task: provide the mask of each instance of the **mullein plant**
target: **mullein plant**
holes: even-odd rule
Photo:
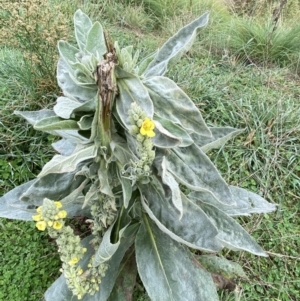
[[[258,256],[267,256],[265,252],[237,222],[233,217],[274,211],[276,207],[258,195],[241,188],[226,184],[206,154],[212,149],[219,147],[242,131],[227,127],[208,127],[193,102],[172,80],[164,76],[169,65],[175,62],[189,50],[200,29],[208,24],[208,12],[181,29],[156,52],[141,60],[138,51],[134,53],[131,46],[120,49],[116,41],[113,46],[108,41],[99,22],[94,23],[79,9],[74,16],[76,47],[62,40],[58,44],[60,57],[57,67],[57,80],[63,94],[58,99],[52,110],[28,111],[15,111],[16,114],[26,119],[36,129],[61,137],[52,147],[58,152],[42,169],[36,179],[15,188],[1,198],[0,216],[8,218],[35,221],[38,229],[49,233],[50,237],[56,240],[62,263],[61,275],[44,294],[47,301],[77,300],[120,301],[131,300],[138,273],[151,301],[214,301],[218,299],[216,287],[226,287],[233,277],[244,276],[240,266],[216,254],[224,248],[237,251],[247,251]],[[92,234],[81,240],[64,221],[80,215],[85,216]]]

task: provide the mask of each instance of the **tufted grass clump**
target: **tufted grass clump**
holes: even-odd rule
[[[60,12],[60,7],[51,5],[47,0],[23,0],[18,2],[8,1],[1,2],[0,15],[0,47],[9,47],[22,52],[22,54],[28,65],[32,74],[31,81],[31,85],[34,85],[41,90],[41,95],[54,90],[56,86],[55,72],[57,57],[56,45],[59,39],[62,39],[69,35],[69,31],[68,22],[64,15]]]

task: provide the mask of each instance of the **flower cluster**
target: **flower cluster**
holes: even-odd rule
[[[86,294],[90,294],[92,295],[99,290],[99,285],[101,282],[101,278],[105,276],[105,272],[108,267],[105,263],[97,267],[92,267],[93,258],[91,258],[87,269],[84,271],[83,267],[80,265],[80,261],[87,249],[82,246],[80,242],[80,237],[75,235],[72,229],[68,226],[63,228],[60,234],[56,240],[58,246],[58,250],[60,254],[61,261],[63,262],[61,271],[62,271],[66,279],[67,284],[70,289],[74,295],[76,295],[79,300]],[[52,238],[53,236],[49,233]]]
[[[112,224],[117,214],[116,204],[115,203],[115,199],[111,197],[101,193],[99,193],[99,198],[91,203],[91,214],[93,219],[87,221],[93,223],[92,229],[92,233],[94,236],[92,243],[96,249],[100,244],[106,228]]]
[[[130,178],[136,178],[136,180],[144,180],[150,175],[151,171],[151,166],[153,161],[155,157],[155,152],[153,149],[153,144],[151,139],[156,135],[154,131],[155,127],[154,121],[147,117],[144,111],[136,103],[132,103],[129,112],[129,120],[132,125],[130,130],[130,134],[136,137],[137,145],[137,149],[139,160],[133,163],[129,169],[126,165],[124,168],[124,175],[130,170]]]
[[[46,198],[45,197],[43,204],[43,206],[38,207],[36,210],[38,214],[33,216],[32,217],[35,222],[36,220],[36,226],[39,230],[43,231],[48,227],[52,228],[55,230],[59,230],[63,227],[64,223],[63,219],[67,216],[67,212],[64,210],[59,210],[63,207],[60,201],[54,202]]]
[[[99,290],[99,285],[101,282],[101,278],[105,275],[108,265],[104,263],[96,267],[92,267],[93,257],[91,258],[86,270],[84,271],[82,267],[79,263],[85,253],[86,253],[87,249],[81,245],[81,240],[79,236],[76,236],[70,226],[66,226],[63,219],[67,216],[67,212],[62,209],[62,203],[58,201],[54,201],[44,198],[43,205],[37,208],[37,214],[32,217],[35,222],[36,220],[36,225],[39,230],[44,231],[47,227],[50,237],[55,239],[58,246],[58,250],[62,263],[62,267],[61,271],[64,275],[68,286],[73,293],[79,300],[87,293],[92,295]]]

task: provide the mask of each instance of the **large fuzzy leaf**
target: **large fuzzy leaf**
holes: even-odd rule
[[[167,41],[157,53],[153,61],[149,65],[143,75],[148,78],[149,77],[159,75],[163,75],[167,70],[168,65],[170,62],[174,63],[185,53],[190,49],[198,32],[200,28],[204,27],[208,22],[208,18],[209,14],[205,13],[197,19],[191,23],[182,28],[173,36]]]
[[[37,179],[21,196],[21,201],[39,206],[44,198],[48,198],[52,200],[61,200],[69,194],[75,189],[83,182],[84,178],[83,176],[74,176],[78,170],[69,173],[53,174],[49,174],[43,177]]]
[[[156,115],[162,118],[167,119],[179,125],[189,133],[195,132],[204,136],[211,137],[211,133],[204,121],[200,112],[192,101],[171,79],[160,76],[156,76],[143,80],[143,82],[148,89],[154,105]]]
[[[156,134],[154,138],[152,138],[152,143],[153,141],[154,146],[161,148],[173,148],[182,144],[182,138],[177,136],[173,135],[173,133],[169,131],[158,121],[154,121],[155,125],[155,132]]]
[[[128,119],[129,115],[128,114],[128,110],[130,109],[131,103],[135,102],[139,105],[149,118],[153,119],[154,109],[153,104],[151,99],[146,88],[140,80],[139,78],[135,77],[120,79],[118,81],[119,94],[116,100],[116,108],[119,116],[123,124],[129,129],[132,125]]]
[[[239,187],[233,186],[229,186],[231,192],[234,200],[236,204],[228,205],[219,202],[213,195],[205,192],[197,191],[192,192],[188,195],[195,203],[202,202],[207,203],[214,206],[218,208],[227,214],[231,216],[248,216],[254,213],[268,213],[276,210],[276,205],[268,202],[263,198],[255,193],[251,192]]]
[[[107,52],[102,26],[99,22],[95,22],[93,25],[89,30],[86,42],[86,46],[85,50],[95,55],[95,56],[99,61],[103,59],[103,55]]]
[[[112,231],[114,227],[115,223],[114,222],[107,230],[104,235],[101,243],[99,248],[95,254],[95,258],[93,264],[95,266],[97,266],[104,262],[109,261],[117,250],[120,245],[121,239],[126,227],[122,228],[119,232],[118,237],[119,235],[119,239],[116,243],[112,243],[111,240]]]
[[[160,231],[155,224],[150,221],[146,216],[144,219],[136,238],[135,246],[136,250],[136,257],[139,275],[152,301],[217,301],[218,297],[211,275],[202,269],[196,260],[194,260],[188,250],[173,240],[167,235]]]
[[[59,87],[61,88],[65,97],[68,97],[72,99],[78,100],[78,101],[83,103],[95,98],[95,97],[97,93],[97,84],[91,85],[87,87],[80,85],[82,86],[80,86],[74,82],[70,75],[70,71],[68,66],[66,62],[61,58],[60,58],[58,62],[57,69],[57,79]]]
[[[246,279],[247,277],[241,266],[237,263],[232,261],[230,261],[223,257],[218,257],[215,255],[202,255],[198,257],[198,259],[205,268],[207,270],[211,273],[218,274],[220,274],[227,279],[239,277],[245,278]]]
[[[162,175],[161,175],[163,183],[168,186],[171,192],[171,199],[174,206],[180,213],[180,219],[181,219],[183,212],[183,206],[182,204],[181,193],[178,182],[175,179],[172,175],[167,169],[165,160],[165,156],[162,161]]]
[[[137,157],[134,156],[132,152],[128,149],[128,145],[124,141],[120,141],[113,139],[110,144],[112,151],[117,160],[121,163],[122,167],[126,164],[130,162],[131,160],[136,161],[137,161]]]
[[[135,256],[134,249],[132,248],[127,251],[121,263],[115,285],[113,290],[108,300],[109,301],[132,301],[133,295],[133,291],[136,283],[137,269]]]
[[[56,115],[60,117],[65,119],[69,119],[71,116],[74,110],[75,109],[83,105],[82,104],[82,103],[72,99],[65,97],[62,96],[57,98],[57,102],[53,109]]]
[[[192,248],[208,251],[218,251],[223,247],[216,238],[218,231],[206,215],[198,206],[181,194],[182,206],[182,216],[174,206],[171,200],[171,193],[167,187],[163,187],[159,180],[153,177],[149,184],[139,186],[142,196],[142,203],[143,207],[151,219],[156,223],[160,230],[168,234],[171,238]]]
[[[230,186],[230,189],[234,198],[235,199],[237,204],[236,208],[233,208],[233,210],[227,209],[227,213],[229,211],[230,215],[248,215],[254,213],[268,213],[276,210],[276,205],[268,202],[263,198],[257,194],[254,193],[242,188],[234,186]]]
[[[170,152],[166,157],[166,165],[168,170],[175,176],[178,181],[193,190],[200,191],[206,191],[211,193],[221,202],[225,204],[234,204],[230,189],[208,157],[201,151],[201,149],[194,144],[185,148],[177,148]]]
[[[217,208],[211,205],[203,203],[199,203],[200,207],[204,210],[219,231],[218,238],[224,246],[235,251],[240,250],[246,251],[260,256],[268,256],[259,245],[255,241],[244,229],[243,227],[238,224],[235,220]]]
[[[66,63],[70,66],[74,63],[76,63],[76,55],[79,51],[79,49],[69,44],[68,42],[64,41],[59,41],[58,44],[58,48],[60,56],[61,56]]]
[[[197,133],[192,133],[191,136],[194,141],[196,145],[200,147],[202,151],[206,153],[213,149],[219,148],[223,146],[228,140],[232,139],[243,132],[245,130],[243,129],[238,129],[227,127],[211,127],[213,128],[209,128],[212,134],[212,137],[208,137],[201,135]]]
[[[62,139],[57,141],[53,143],[52,142],[52,146],[56,152],[57,152],[64,156],[68,156],[72,154],[74,151],[76,147],[76,144],[71,141],[64,138]]]
[[[167,119],[159,117],[157,114],[155,117],[155,123],[156,125],[158,121],[163,127],[163,128],[170,132],[172,134],[172,138],[175,137],[179,140],[180,140],[180,147],[186,147],[192,144],[193,142],[193,140],[187,132],[179,125]],[[153,141],[155,145],[155,141],[156,135],[153,140]]]
[[[92,23],[89,17],[85,14],[79,9],[75,12],[74,17],[75,35],[77,43],[79,47],[82,51],[84,50],[87,42],[88,34],[90,30],[92,27]]]
[[[62,119],[59,117],[53,116],[55,117],[49,117],[41,120],[37,122],[34,126],[34,127],[36,130],[45,131],[50,132],[48,131],[65,130],[76,130],[80,128],[75,120],[66,120]]]
[[[55,116],[55,112],[53,110],[43,109],[45,110],[35,111],[14,111],[14,114],[20,116],[25,119],[32,125],[34,126],[36,123],[46,118],[47,118]]]
[[[32,221],[32,216],[35,212],[35,206],[30,206],[30,204],[20,201],[22,194],[32,185],[36,182],[36,180],[32,180],[13,189],[4,195],[0,199],[0,217],[8,218],[13,219],[29,221]],[[42,199],[41,202],[42,204]]]
[[[56,155],[45,165],[44,166],[38,177],[43,177],[51,173],[64,173],[71,172],[75,170],[77,165],[81,162],[90,159],[95,158],[97,154],[97,149],[95,145],[91,145],[76,152],[69,156]]]

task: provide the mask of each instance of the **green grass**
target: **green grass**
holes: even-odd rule
[[[278,210],[274,213],[239,219],[240,223],[253,235],[258,242],[269,254],[269,258],[259,258],[246,253],[224,252],[223,255],[242,264],[250,280],[239,282],[243,289],[240,300],[253,301],[263,300],[286,301],[296,301],[300,290],[299,243],[300,227],[299,223],[300,151],[299,97],[300,93],[299,78],[293,69],[279,66],[290,66],[289,62],[285,64],[269,64],[265,56],[254,65],[246,65],[236,57],[228,47],[228,31],[230,15],[225,6],[211,6],[211,1],[204,1],[203,11],[209,8],[213,9],[210,24],[201,34],[193,49],[177,64],[170,69],[168,75],[172,78],[188,93],[199,108],[209,125],[228,126],[245,129],[244,133],[219,150],[213,151],[209,155],[227,181],[234,185],[238,185],[260,194],[270,201],[278,204]],[[34,131],[30,125],[11,113],[15,110],[35,110],[53,106],[56,91],[43,90],[33,79],[32,68],[22,57],[21,53],[7,49],[0,50],[0,195],[20,184],[32,179],[53,154],[49,147],[53,140],[51,136]],[[37,231],[32,223],[19,222],[1,219],[0,224],[1,257],[0,278],[0,300],[29,300],[36,301],[41,300],[43,292],[59,274],[59,263],[55,246],[46,235]],[[95,20],[99,20],[109,30],[113,40],[118,40],[121,46],[130,45],[141,49],[141,57],[156,49],[170,33],[174,31],[190,18],[195,12],[182,11],[180,15],[166,14],[158,27],[155,12],[149,14],[148,8],[132,2],[130,6],[123,1],[78,1],[78,5]],[[149,301],[142,287],[137,287],[134,298],[135,301]],[[220,292],[221,301],[233,301],[235,296],[231,293]],[[73,4],[68,6],[66,1],[63,12],[70,18],[75,8]],[[279,55],[287,55],[279,46],[285,41],[277,40],[277,47]],[[245,49],[248,40],[240,43],[240,48]],[[260,48],[253,45],[253,51],[261,52]]]

